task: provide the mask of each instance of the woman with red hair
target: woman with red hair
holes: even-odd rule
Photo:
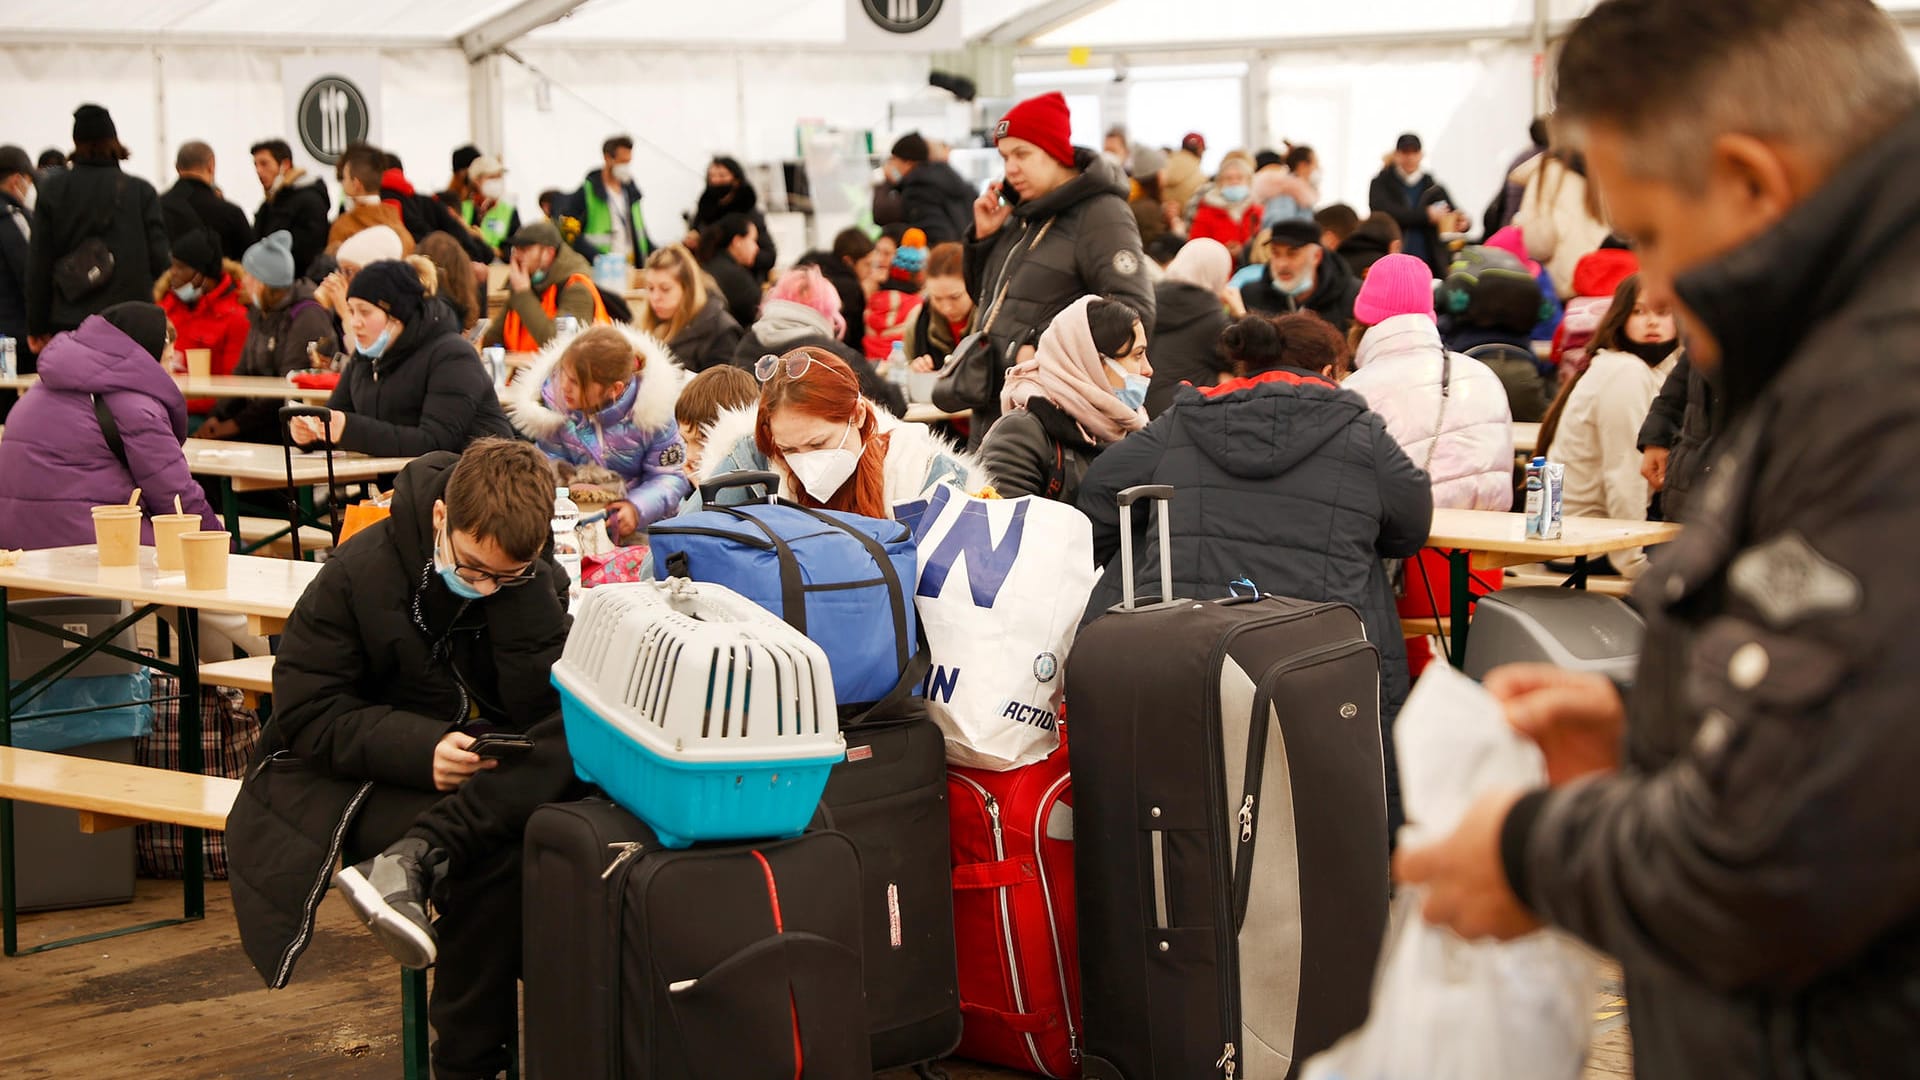
[[[846,361],[858,375],[863,394],[897,416],[905,416],[908,404],[900,388],[889,383],[858,351],[841,341],[846,325],[839,294],[816,265],[803,265],[788,269],[765,295],[755,320],[734,349],[732,363],[749,371],[764,355],[785,353],[802,346],[823,348]]]
[[[731,447],[727,452],[706,455],[699,481],[744,468],[765,468],[781,476],[780,495],[806,506],[844,511],[875,518],[893,518],[895,506],[921,498],[941,483],[953,483],[971,494],[991,485],[991,478],[977,459],[949,445],[924,425],[900,421],[861,393],[853,368],[826,349],[809,346],[761,358],[754,370],[763,387],[749,440],[742,431],[745,413],[723,414],[710,430],[709,447]]]

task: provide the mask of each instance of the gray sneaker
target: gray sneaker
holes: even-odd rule
[[[332,879],[346,901],[389,953],[406,968],[424,969],[435,962],[438,947],[425,907],[440,858],[422,838],[404,838],[370,860],[341,869]]]

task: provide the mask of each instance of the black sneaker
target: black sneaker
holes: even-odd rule
[[[438,946],[426,910],[436,859],[425,839],[404,838],[373,858],[341,870],[332,879],[347,902],[390,954],[406,968],[424,969],[434,963]]]

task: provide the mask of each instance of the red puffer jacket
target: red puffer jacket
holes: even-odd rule
[[[174,374],[186,374],[186,352],[190,349],[209,349],[212,354],[211,372],[215,375],[231,375],[238,363],[250,329],[246,305],[240,298],[238,283],[239,265],[227,260],[221,279],[192,305],[182,302],[172,291],[172,271],[162,275],[156,284],[156,299],[176,331]],[[187,401],[189,415],[204,415],[212,412],[217,401],[211,398],[195,398]]]

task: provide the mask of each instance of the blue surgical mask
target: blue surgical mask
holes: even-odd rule
[[[175,287],[171,292],[182,302],[190,305],[196,303],[203,295],[203,290],[190,283]]]
[[[1292,285],[1281,285],[1282,289],[1292,298],[1299,299],[1311,293],[1316,283],[1316,272],[1310,269]]]
[[[1151,383],[1147,376],[1127,372],[1112,360],[1106,360],[1107,365],[1123,377],[1123,386],[1112,391],[1126,408],[1137,411],[1142,408]]]
[[[1245,201],[1250,197],[1251,191],[1249,185],[1228,185],[1220,188],[1221,195],[1228,203],[1237,203]]]
[[[392,329],[389,325],[381,333],[371,344],[362,344],[355,340],[358,353],[370,359],[377,359],[383,354],[391,343]]]
[[[529,276],[529,280],[532,286],[536,288],[543,288],[549,278],[546,269],[536,271],[532,272]]]
[[[460,576],[456,567],[449,562],[443,562],[440,551],[444,536],[436,537],[436,548],[434,556],[435,569],[446,586],[454,595],[466,600],[481,600],[486,598],[486,594]]]

